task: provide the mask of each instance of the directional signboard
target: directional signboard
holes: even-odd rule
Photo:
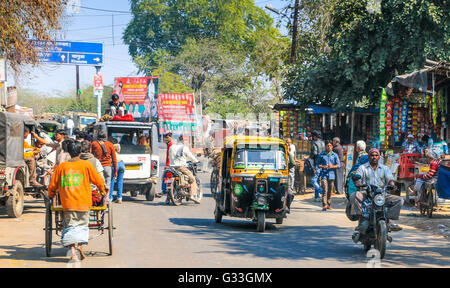
[[[54,46],[51,42],[41,41],[32,41],[35,47],[37,47],[39,51],[38,55],[40,62],[45,62],[72,65],[83,65],[102,66],[103,62],[103,44],[101,43],[78,42],[62,41],[55,41]]]

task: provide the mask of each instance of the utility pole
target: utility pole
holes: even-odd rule
[[[80,92],[80,87],[79,70],[79,65],[76,65],[76,99],[78,104],[80,103],[81,99],[80,100],[80,95],[79,90]]]
[[[291,64],[295,64],[296,58],[296,44],[297,40],[298,20],[298,14],[299,4],[299,0],[295,0],[294,13],[293,26],[292,37],[291,56]]]

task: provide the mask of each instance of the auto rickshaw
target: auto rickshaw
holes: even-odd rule
[[[27,126],[32,131],[38,129],[38,123],[27,116],[20,114],[4,112],[0,112],[0,205],[5,206],[8,216],[12,218],[18,218],[22,215],[24,206],[24,195],[30,195],[36,198],[40,197],[40,191],[30,185],[30,173],[27,165],[24,160],[24,127]]]
[[[282,224],[286,214],[286,202],[288,190],[288,168],[287,145],[283,140],[275,138],[252,136],[231,136],[225,139],[221,153],[217,192],[213,195],[216,201],[215,216],[216,223],[221,223],[223,215],[242,218],[247,218],[257,222],[257,232],[265,232],[266,218],[275,218],[277,224]]]

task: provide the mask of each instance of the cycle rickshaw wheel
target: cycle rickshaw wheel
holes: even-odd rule
[[[45,230],[45,240],[46,256],[49,257],[51,256],[52,240],[52,231],[53,233],[52,224],[52,212],[50,208],[52,204],[48,203],[46,205]]]
[[[427,206],[426,213],[428,217],[428,218],[432,218],[433,211],[434,205],[434,191],[431,189],[427,191],[428,198],[427,201]]]
[[[109,255],[111,256],[113,253],[113,228],[114,230],[113,223],[113,219],[112,206],[109,202],[107,205],[108,209],[108,229],[109,247]]]

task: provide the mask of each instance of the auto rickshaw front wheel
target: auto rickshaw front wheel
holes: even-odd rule
[[[266,215],[265,211],[257,211],[257,231],[260,232],[265,232],[265,225],[266,227],[265,218]]]
[[[24,191],[22,182],[20,180],[16,180],[16,182],[13,187],[9,192],[10,192],[10,194],[5,204],[7,213],[8,216],[12,218],[18,218],[22,215],[24,206]]]

